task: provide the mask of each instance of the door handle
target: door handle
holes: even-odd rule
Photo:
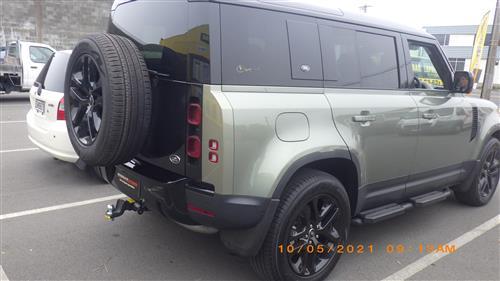
[[[357,116],[353,116],[352,119],[355,122],[359,122],[364,123],[369,122],[376,121],[376,115],[355,115]]]
[[[39,67],[35,66],[31,66],[32,69],[37,69]]]
[[[438,117],[436,113],[423,113],[422,118],[425,119],[429,120],[436,119]]]

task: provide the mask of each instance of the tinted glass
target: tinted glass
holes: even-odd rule
[[[303,30],[313,30],[312,25],[308,23],[312,20],[307,17],[279,12],[233,5],[221,5],[221,29],[222,69],[222,83],[229,85],[291,86],[316,87],[322,87],[323,83],[321,70],[320,54],[320,50],[317,44],[318,40],[315,34],[303,34]],[[292,73],[289,40],[293,47],[293,63],[299,70]],[[288,35],[287,21],[298,23],[298,26],[292,23],[293,34],[290,39]],[[304,70],[300,70],[302,64],[306,65]]]
[[[369,88],[392,89],[398,88],[399,84],[397,57],[395,43],[395,39],[392,37],[367,33],[361,32],[357,32],[357,41],[358,51],[361,68],[361,87]]]
[[[432,60],[433,54],[431,47],[425,45],[410,41],[409,46],[412,69],[414,76],[420,83],[420,88],[433,89],[444,89],[444,81],[439,74],[437,65],[435,64],[436,59]]]
[[[221,18],[222,50],[222,67],[223,71],[222,78],[222,84],[247,85],[275,85],[286,84],[290,79],[290,58],[287,34],[286,20],[281,14],[269,11],[228,5],[223,5]]]
[[[353,88],[394,89],[399,88],[399,75],[395,39],[394,37],[387,36],[355,31],[348,29],[325,26],[320,27],[325,77],[327,86]]]
[[[327,26],[320,26],[322,45],[322,53],[325,66],[324,65],[325,80],[336,81],[334,85],[344,87],[359,87],[361,82],[359,62],[356,46],[356,32],[352,30]]]
[[[59,92],[64,92],[64,82],[67,64],[70,56],[70,54],[59,52],[54,54],[53,58],[51,60],[50,65],[47,70],[44,81],[42,82],[43,88],[50,91]],[[43,75],[42,73],[39,75]]]
[[[295,79],[302,79],[323,80],[323,75],[321,55],[319,35],[318,32],[318,25],[314,23],[301,22],[297,21],[287,21],[288,33],[291,56],[292,78]]]
[[[46,63],[54,52],[48,48],[36,46],[30,46],[29,49],[29,53],[31,61],[37,63]]]
[[[208,6],[212,3],[190,3],[186,1],[156,1],[140,0],[123,4],[117,7],[112,16],[112,21],[108,29],[110,33],[126,36],[135,42],[143,53],[148,69],[164,74],[169,78],[176,80],[206,83],[210,82],[210,39]]]

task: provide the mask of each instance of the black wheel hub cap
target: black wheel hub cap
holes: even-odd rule
[[[500,171],[500,155],[498,147],[496,147],[489,152],[483,165],[480,174],[479,178],[478,185],[480,196],[484,198],[490,196],[498,183],[499,179]]]
[[[94,143],[100,130],[102,118],[103,104],[101,73],[94,60],[91,56],[84,54],[77,61],[73,66],[71,72],[69,94],[70,99],[69,104],[70,104],[69,113],[71,120],[71,126],[73,133],[81,144],[88,147]]]
[[[335,199],[328,194],[316,196],[308,202],[292,220],[291,226],[288,231],[287,244],[288,248],[287,253],[289,267],[298,275],[303,277],[313,275],[324,269],[337,254],[337,246],[343,243],[344,237],[340,234],[345,232],[345,228],[340,221],[341,215],[341,210],[336,203]]]

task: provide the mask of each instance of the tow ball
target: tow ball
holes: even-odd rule
[[[143,204],[142,202],[136,202],[135,200],[129,198],[129,199],[125,200],[121,199],[118,199],[115,205],[107,205],[107,209],[105,217],[109,220],[112,221],[117,217],[123,215],[125,211],[134,211],[141,215],[146,209]]]

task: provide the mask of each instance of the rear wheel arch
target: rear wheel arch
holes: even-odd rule
[[[298,174],[305,169],[312,169],[321,171],[329,174],[337,178],[342,183],[345,188],[349,198],[351,209],[351,214],[354,214],[357,206],[358,188],[360,180],[359,163],[355,158],[351,158],[351,155],[348,150],[338,150],[330,152],[318,152],[303,157],[297,160],[289,167],[280,180],[272,196],[273,199],[280,199],[280,198],[287,186],[294,176]]]
[[[493,132],[492,137],[498,139],[500,142],[500,126],[497,131]]]

